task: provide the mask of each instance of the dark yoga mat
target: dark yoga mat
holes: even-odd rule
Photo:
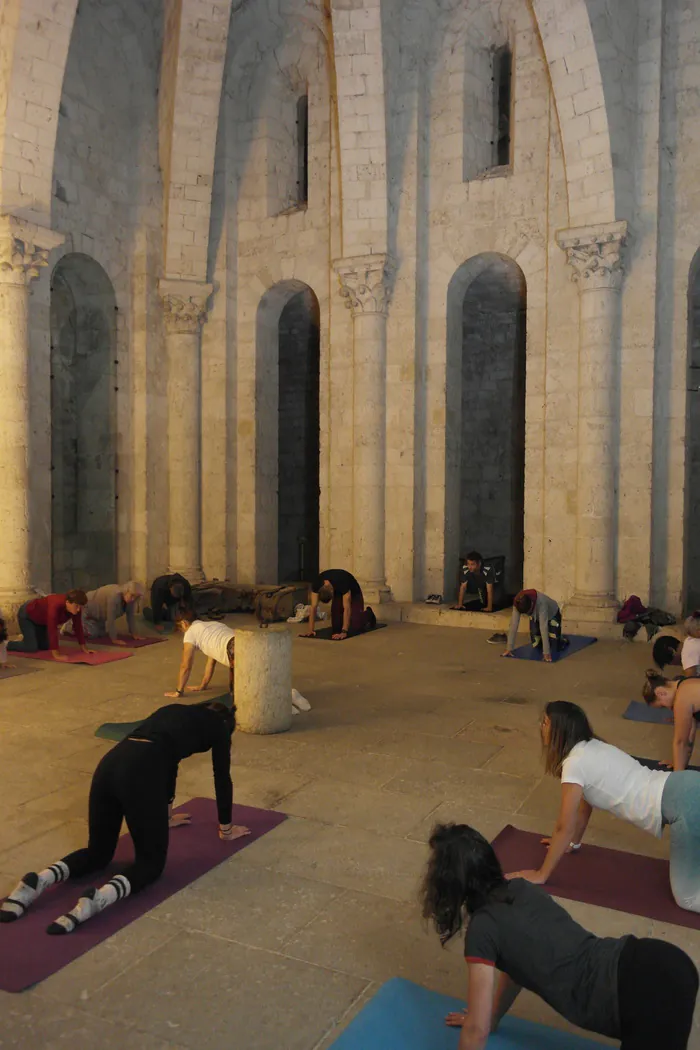
[[[92,653],[85,653],[74,646],[66,646],[64,642],[60,647],[60,653],[69,659],[57,663],[49,650],[40,650],[36,652],[27,652],[11,651],[7,657],[12,659],[17,658],[40,660],[55,663],[58,667],[65,663],[95,666],[133,657],[133,653],[125,649],[115,647],[110,650],[98,650]]]
[[[660,760],[650,759],[634,756],[633,756],[640,764],[652,770],[659,771],[672,771],[667,767],[662,765]],[[689,765],[687,769],[691,771],[696,771],[700,772],[700,766]]]
[[[333,1043],[332,1050],[458,1050],[460,1029],[445,1026],[446,1014],[465,1009],[465,1001],[431,991],[397,976],[385,983]],[[580,1036],[512,1016],[505,1016],[496,1033],[488,1038],[488,1050],[600,1050],[601,1044]]]
[[[10,924],[0,924],[0,989],[9,992],[19,992],[43,980],[149,911],[157,905],[286,820],[286,814],[238,805],[233,806],[233,822],[250,827],[251,835],[228,843],[219,840],[216,804],[212,799],[196,798],[174,811],[190,813],[192,825],[171,830],[167,864],[163,876],[144,891],[115,904],[67,936],[48,936],[45,929],[56,917],[69,911],[75,904],[84,888],[105,883],[115,869],[115,864],[104,872],[86,879],[69,881],[46,891],[22,919]],[[115,860],[119,864],[128,863],[133,855],[129,835],[120,838]],[[44,867],[58,858],[36,856],[36,866]],[[235,881],[235,869],[230,876]],[[17,872],[18,879],[25,872]]]
[[[121,741],[137,728],[145,719],[131,722],[106,723],[99,726],[94,735],[99,738],[110,740],[117,742]],[[232,700],[230,693],[226,693],[200,702],[207,703],[219,702],[231,708]]]
[[[349,632],[347,640],[358,637],[363,637],[370,636],[376,631],[387,627],[388,623],[380,623],[378,622],[373,629],[365,631]],[[332,636],[334,632],[332,627],[325,627],[327,628],[317,629],[315,633],[316,639],[328,640],[332,640]]]
[[[623,714],[623,718],[630,720],[646,723],[668,725],[672,725],[674,720],[672,709],[652,707],[641,701],[631,701],[627,708]]]
[[[124,649],[136,649],[167,641],[166,637],[157,636],[141,637],[136,640],[132,639],[127,635],[119,634],[117,638],[125,643]],[[115,645],[107,635],[97,637],[88,639],[88,646],[95,645],[114,647]]]
[[[566,635],[569,639],[569,644],[565,649],[557,653],[552,645],[552,662],[556,663],[571,655],[575,654],[597,642],[597,638],[586,636]],[[519,647],[513,651],[513,657],[517,659],[539,662],[542,662],[542,652],[541,647],[534,648],[530,643]]]
[[[21,661],[20,662],[5,670],[0,669],[0,682],[6,679],[38,672],[42,669],[37,666],[33,666]],[[9,663],[14,664],[14,660],[9,660]]]
[[[585,844],[578,851],[564,856],[545,887],[552,895],[700,930],[700,913],[690,912],[677,906],[671,895],[668,861]],[[545,856],[546,847],[540,843],[541,835],[522,831],[508,824],[492,843],[505,873],[539,868]]]

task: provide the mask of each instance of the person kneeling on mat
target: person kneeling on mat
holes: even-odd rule
[[[199,620],[191,608],[181,608],[175,614],[175,628],[184,634],[182,656],[177,690],[164,693],[165,697],[181,697],[185,691],[200,692],[207,688],[212,677],[217,662],[226,667],[229,673],[229,691],[233,696],[234,654],[234,630],[225,624],[217,621],[207,621]],[[196,651],[200,651],[208,658],[200,686],[187,686]]]
[[[87,601],[83,613],[83,630],[88,637],[95,638],[106,636],[116,645],[125,646],[129,643],[118,637],[116,622],[122,616],[126,616],[128,635],[133,640],[139,640],[140,636],[136,632],[135,616],[136,606],[145,593],[144,585],[136,581],[130,581],[124,584],[107,584],[87,593]],[[62,627],[62,633],[69,635],[73,633],[73,623],[69,621]]]
[[[540,726],[546,773],[561,780],[560,812],[551,839],[543,839],[548,848],[540,869],[515,872],[510,878],[522,877],[537,884],[545,884],[565,854],[579,849],[593,809],[605,810],[660,838],[665,824],[670,826],[670,881],[673,897],[680,908],[700,914],[700,771],[669,772],[648,769],[625,752],[597,738],[584,711],[578,705],[565,701],[554,701],[547,704]]]
[[[670,680],[658,673],[653,669],[646,671],[646,679],[642,693],[644,699],[649,706],[667,708],[673,712],[674,728],[672,767],[675,772],[686,770],[693,752],[698,722],[700,722],[700,682],[695,677]]]
[[[376,616],[370,607],[365,608],[364,599],[360,585],[354,576],[346,570],[332,569],[321,572],[312,585],[309,618],[309,630],[299,637],[314,637],[316,614],[319,602],[326,603],[331,601],[331,623],[333,640],[345,640],[349,635],[371,630],[376,624]]]
[[[50,650],[55,661],[66,662],[70,658],[61,654],[59,648],[59,628],[68,621],[72,622],[73,631],[82,651],[89,654],[94,652],[86,647],[82,619],[82,610],[87,602],[87,595],[83,590],[75,589],[63,594],[52,594],[27,601],[19,609],[17,615],[18,624],[23,637],[21,641],[9,641],[8,646],[9,651],[34,653],[40,651]]]
[[[170,622],[174,620],[174,615],[177,607],[188,606],[192,605],[192,587],[188,580],[179,573],[174,573],[161,576],[153,580],[151,587],[151,606],[143,609],[144,618],[152,621],[155,629],[160,632],[164,631],[163,621]]]
[[[562,651],[569,644],[568,639],[562,637],[562,617],[558,603],[543,593],[532,589],[519,591],[514,600],[506,649],[502,656],[512,657],[516,642],[517,634],[521,615],[528,615],[530,619],[530,637],[533,648],[542,647],[543,660],[548,663],[552,663],[551,650],[551,641],[555,642],[556,652]]]
[[[631,936],[599,938],[578,924],[547,892],[521,879],[505,876],[493,848],[480,833],[467,825],[436,825],[429,840],[430,856],[422,893],[424,917],[433,923],[443,945],[460,932],[466,920],[465,952],[468,977],[468,1009],[447,1015],[446,1024],[462,1028],[458,1050],[483,1050],[523,987],[535,993],[571,1023],[595,1033],[621,1040],[621,1050],[687,1050],[699,981],[695,965],[680,948],[663,940]]]
[[[67,934],[111,904],[145,888],[160,877],[166,864],[170,828],[190,823],[188,814],[171,815],[179,762],[193,754],[211,751],[219,825],[219,837],[226,842],[249,834],[249,828],[232,825],[231,737],[235,726],[235,711],[217,702],[201,705],[170,704],[157,710],[102,758],[93,775],[89,798],[89,839],[87,848],[77,850],[42,871],[27,873],[0,907],[0,922],[8,923],[20,919],[45,889],[70,878],[83,878],[108,866],[114,856],[124,818],[134,844],[134,861],[100,888],[87,889],[70,912],[58,918],[47,927],[48,934]]]

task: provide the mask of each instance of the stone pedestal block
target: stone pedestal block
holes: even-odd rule
[[[236,728],[243,732],[258,734],[272,734],[289,730],[292,720],[291,687],[291,663],[292,641],[291,633],[286,626],[263,628],[255,626],[239,628],[235,632],[235,652],[234,695],[236,707]]]

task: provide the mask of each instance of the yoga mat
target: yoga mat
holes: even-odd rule
[[[19,663],[13,667],[6,670],[0,669],[0,682],[6,679],[38,672],[41,668],[23,663]],[[10,659],[10,663],[14,663],[14,661]]]
[[[60,650],[61,654],[69,659],[62,661],[54,661],[50,650],[41,650],[34,652],[26,652],[12,651],[7,657],[41,660],[56,663],[59,667],[61,663],[84,664],[95,666],[129,658],[134,654],[130,651],[115,648],[110,651],[101,650],[91,653],[85,653],[74,647],[68,647],[61,645]]]
[[[158,636],[141,637],[136,640],[132,639],[127,635],[119,634],[118,638],[125,643],[126,649],[136,649],[167,641],[165,637]],[[115,643],[106,635],[88,639],[88,645],[97,645],[114,647]]]
[[[566,635],[569,639],[569,644],[565,649],[560,652],[555,652],[552,646],[552,662],[555,663],[586,648],[596,642],[598,638],[586,636]],[[542,661],[542,651],[541,647],[534,648],[530,643],[519,647],[513,651],[513,657],[517,659],[540,662]]]
[[[371,636],[376,631],[387,627],[388,623],[380,623],[378,622],[373,629],[365,631],[353,632],[351,631],[348,636],[347,640],[357,637]],[[316,639],[328,640],[332,640],[332,636],[334,632],[332,627],[325,627],[327,628],[317,629],[315,635]]]
[[[98,727],[94,735],[99,738],[110,740],[117,742],[121,741],[137,728],[146,718],[137,721],[120,723],[105,723]],[[226,693],[204,701],[206,703],[220,702],[231,708],[232,700],[230,693]]]
[[[332,1045],[332,1050],[458,1050],[460,1029],[444,1025],[447,1013],[464,1010],[465,1001],[431,991],[402,978],[393,978],[383,985]],[[506,1015],[501,1022],[497,1032],[488,1038],[488,1050],[600,1050],[601,1044],[581,1036]]]
[[[652,707],[641,701],[631,701],[627,708],[623,714],[623,718],[640,722],[667,725],[672,725],[674,720],[672,709]]]
[[[663,766],[659,760],[643,758],[637,756],[633,756],[636,760],[638,762],[647,768],[657,771],[662,771],[667,772],[671,771],[667,767]],[[689,765],[686,769],[693,771],[700,771],[700,766]]]
[[[250,827],[251,835],[231,842],[222,842],[218,837],[218,821],[215,801],[197,797],[174,811],[190,813],[193,824],[171,830],[167,864],[163,876],[142,892],[117,903],[66,936],[48,936],[45,929],[54,919],[72,909],[85,887],[104,884],[118,867],[130,862],[133,853],[129,836],[124,834],[120,839],[114,863],[106,871],[82,880],[70,880],[47,890],[22,919],[10,924],[0,924],[0,989],[9,992],[19,992],[43,980],[149,911],[157,905],[286,820],[286,814],[238,805],[233,806],[233,822]],[[42,867],[57,859],[37,856],[35,865]],[[235,869],[230,878],[235,882]],[[18,879],[25,872],[17,872]]]
[[[590,845],[584,843],[579,851],[564,856],[544,888],[552,895],[700,930],[700,914],[677,907],[671,893],[668,861]],[[541,835],[522,831],[508,824],[492,843],[505,873],[539,868],[545,856],[546,847],[540,843]]]

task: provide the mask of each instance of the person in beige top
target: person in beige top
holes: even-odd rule
[[[138,640],[135,622],[135,605],[145,592],[144,585],[136,581],[130,581],[124,584],[108,584],[87,592],[87,603],[83,611],[83,624],[85,635],[92,638],[107,635],[114,644],[123,645],[129,644],[118,638],[116,622],[122,615],[126,615],[128,633],[131,639]]]

